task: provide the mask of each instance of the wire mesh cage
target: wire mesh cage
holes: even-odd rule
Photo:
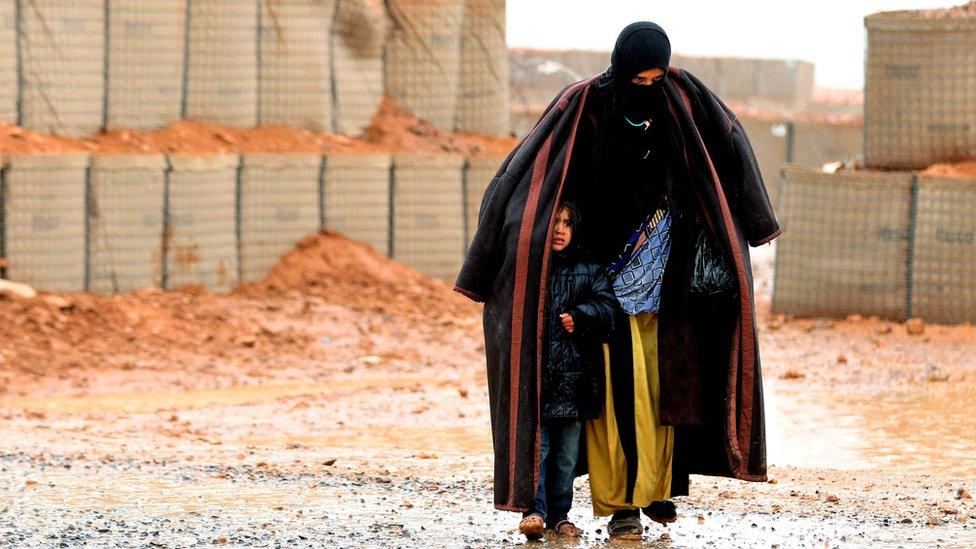
[[[422,2],[407,0],[390,0],[387,5],[392,21],[392,31],[387,47],[386,80],[388,91],[400,104],[422,118],[430,121],[442,128],[452,128],[455,122],[461,53],[461,30],[464,4],[463,0],[433,0]]]
[[[953,179],[926,177],[919,178],[913,248],[912,263],[911,314],[935,322],[976,322],[976,179]]]
[[[86,288],[86,224],[85,220],[88,159],[87,154],[55,154],[51,155],[13,155],[9,157],[4,172],[4,204],[5,254],[9,263],[7,274],[10,279],[50,291],[80,291]]]
[[[88,220],[90,291],[108,294],[149,287],[159,287],[162,283],[164,197],[166,177],[166,157],[160,154],[142,155],[127,154],[123,155],[100,155],[91,157]]]
[[[384,47],[386,42],[389,24],[386,11],[381,3],[374,0],[337,0],[336,17],[331,40],[331,50],[333,62],[334,91],[334,125],[337,132],[350,135],[358,135],[367,127],[378,110],[383,99],[384,87]]]
[[[319,197],[319,181],[322,158],[319,154],[249,154],[243,156],[240,197],[240,240],[241,280],[247,282],[262,280],[282,254],[288,251],[301,238],[316,231],[320,224]]]
[[[206,156],[169,156],[171,168],[166,197],[167,227],[164,237],[166,260],[164,284],[168,290],[188,285],[198,285],[210,290],[227,291],[238,283],[237,208],[238,155],[218,154]]]
[[[913,175],[909,173],[885,172],[842,172],[831,174],[804,167],[791,166],[784,169],[778,213],[784,232],[777,242],[776,264],[772,305],[775,312],[802,315],[842,316],[855,313],[898,319],[906,318],[907,308]]]
[[[187,46],[184,117],[242,127],[251,127],[257,124],[258,96],[258,2],[254,0],[189,0],[187,11],[188,42]]]
[[[509,72],[505,27],[505,0],[465,0],[464,7],[461,46],[461,57],[455,130],[462,132],[504,136],[510,132],[509,101]]]
[[[905,169],[921,168],[933,163],[976,157],[976,56],[976,18],[931,18],[916,12],[890,12],[871,15],[865,19],[868,36],[865,83],[865,160],[868,166]]]
[[[322,193],[323,225],[340,231],[350,238],[369,244],[382,253],[390,253],[390,179],[392,159],[390,155],[330,155],[325,158]]]
[[[331,66],[330,38],[336,3],[331,0],[262,0],[260,17],[259,106],[259,121],[264,124],[286,124],[316,131],[331,131],[333,127],[333,98]]]
[[[105,0],[78,0],[71,2],[55,0],[21,0],[17,3],[20,32],[18,37],[22,80],[20,117],[24,126],[33,130],[73,136],[81,136],[96,132],[103,126],[105,59]]]
[[[453,279],[460,267],[463,253],[466,246],[464,231],[462,182],[463,158],[459,156],[427,156],[402,154],[394,156],[393,225],[392,258],[403,261],[426,275],[447,279]]]

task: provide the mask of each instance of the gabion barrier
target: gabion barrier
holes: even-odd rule
[[[9,157],[3,172],[3,219],[5,243],[4,252],[9,263],[7,270],[7,278],[51,291],[80,291],[86,288],[86,236],[85,205],[88,158],[87,154],[65,154],[61,155],[14,155]]]
[[[163,126],[182,117],[181,101],[186,39],[186,10],[172,0],[106,0],[108,9],[107,54],[106,127],[114,128],[154,129]]]
[[[340,133],[357,136],[367,127],[379,108],[383,98],[384,86],[384,47],[387,37],[388,19],[383,5],[372,0],[337,0],[336,17],[331,43],[332,50],[335,103],[335,130]]]
[[[431,0],[423,2],[412,0],[389,0],[387,4],[393,23],[391,36],[387,46],[386,81],[388,90],[403,106],[422,118],[444,128],[454,127],[458,89],[460,62],[462,17],[464,0]]]
[[[394,159],[393,222],[393,258],[405,262],[425,274],[451,280],[459,270],[465,248],[464,219],[462,184],[463,158],[459,156],[440,156],[396,155]]]
[[[258,98],[258,2],[254,0],[187,0],[188,47],[183,116],[204,121],[243,127],[254,127],[257,122]]]
[[[911,270],[911,315],[937,322],[976,322],[976,180],[931,178],[919,177],[915,210],[916,214]]]
[[[109,294],[162,285],[163,231],[164,200],[167,163],[164,154],[149,155],[100,155],[91,157],[88,218],[89,268],[89,291]]]
[[[328,155],[324,160],[323,186],[321,190],[323,218],[322,225],[336,229],[353,239],[369,244],[382,253],[390,254],[390,217],[391,155]]]
[[[508,106],[509,102],[509,75],[505,17],[506,0],[465,0],[464,5],[459,90],[455,130],[460,132],[499,135],[509,134],[510,129]]]
[[[739,119],[751,143],[772,204],[776,204],[778,188],[778,181],[782,167],[788,161],[790,153],[790,127],[788,122],[780,120]]]
[[[464,175],[465,245],[469,244],[473,238],[477,228],[481,203],[487,186],[495,176],[505,157],[493,156],[468,158]]]
[[[263,124],[293,125],[316,131],[333,131],[333,118],[330,37],[335,8],[334,0],[261,0],[260,29],[259,121]]]
[[[0,121],[18,122],[18,80],[17,9],[16,2],[0,2]]]
[[[241,281],[250,282],[262,280],[281,255],[290,250],[301,237],[315,232],[320,226],[321,215],[319,201],[319,194],[322,157],[317,154],[250,154],[243,157],[240,194],[240,241]]]
[[[237,155],[220,154],[205,156],[170,156],[171,169],[167,192],[167,227],[163,237],[166,254],[164,282],[168,290],[187,285],[199,285],[207,289],[222,291],[230,290],[238,281],[237,188],[239,159]]]
[[[776,265],[772,306],[775,312],[803,315],[842,316],[855,313],[903,320],[908,312],[908,289],[913,176],[909,173],[873,172],[843,172],[828,174],[813,169],[793,166],[784,168],[777,213],[784,233],[777,241]]]
[[[972,99],[976,85],[976,18],[930,19],[914,12],[891,12],[871,15],[865,18],[868,38],[865,85],[865,161],[868,166],[909,169],[976,156],[976,102]]]
[[[21,101],[21,117],[23,125],[36,130],[73,136],[81,136],[97,132],[103,125],[105,42],[104,28],[105,0],[74,0],[70,3],[59,0],[17,0],[17,10],[21,32],[19,36],[20,70],[22,80]]]

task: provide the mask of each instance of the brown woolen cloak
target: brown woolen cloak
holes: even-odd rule
[[[696,215],[684,218],[707,223],[728,264],[735,267],[739,293],[733,305],[718,310],[699,307],[689,293],[690,270],[693,263],[693,226],[675,220],[672,229],[672,247],[662,287],[659,333],[662,423],[677,426],[674,469],[676,495],[686,493],[688,473],[711,474],[761,482],[766,479],[765,438],[761,375],[748,247],[767,243],[780,233],[748,139],[732,112],[703,84],[687,72],[671,67],[663,88],[683,144],[683,179],[695,198]],[[525,512],[531,505],[538,487],[540,447],[539,420],[545,301],[554,210],[568,184],[586,177],[567,177],[576,165],[585,165],[590,146],[576,147],[588,98],[600,79],[599,75],[569,86],[550,105],[534,128],[511,153],[487,187],[480,210],[477,231],[456,281],[456,291],[484,304],[484,325],[490,410],[495,462],[494,489],[496,509]]]

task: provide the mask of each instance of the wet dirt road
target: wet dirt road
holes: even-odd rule
[[[312,318],[328,318],[305,327],[316,350],[261,368],[230,363],[184,375],[186,366],[87,369],[52,375],[7,374],[0,407],[0,547],[137,547],[252,546],[481,547],[524,543],[515,531],[517,516],[492,510],[490,440],[477,314],[429,330],[403,330],[403,319],[379,313],[344,313],[313,302]],[[976,547],[976,408],[976,341],[972,327],[927,326],[923,334],[909,335],[902,324],[858,318],[837,321],[784,319],[761,311],[769,439],[770,483],[749,483],[693,476],[691,497],[678,498],[680,520],[668,528],[648,527],[644,547]],[[605,520],[590,516],[586,479],[579,480],[573,517],[586,533],[578,544],[550,539],[535,547],[606,546]],[[368,327],[350,335],[349,323]],[[756,262],[760,284],[765,263]]]

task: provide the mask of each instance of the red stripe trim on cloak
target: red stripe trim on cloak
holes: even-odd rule
[[[516,451],[517,446],[518,392],[521,364],[522,329],[526,288],[528,276],[528,256],[541,187],[545,177],[553,137],[551,133],[537,153],[527,201],[521,221],[516,260],[510,355],[509,475],[508,499],[504,506],[495,506],[501,509],[521,511],[525,508],[514,505]],[[538,410],[539,391],[537,390],[537,417],[534,447],[534,488],[538,488],[541,438]],[[554,110],[568,107],[568,97],[582,87],[587,86],[602,75],[595,75],[568,88],[560,98]],[[559,188],[560,192],[565,178],[565,169],[571,157],[572,147],[583,105],[581,101],[571,129],[570,139],[564,162],[564,171]],[[544,309],[545,279],[550,236],[547,232],[547,246],[544,252],[543,279],[540,294],[540,310]],[[537,388],[541,373],[539,332],[537,336],[537,361],[536,366]],[[549,233],[552,226],[552,217],[550,217]]]
[[[536,212],[542,182],[545,176],[552,142],[551,133],[546,139],[536,157],[529,191],[521,222],[516,259],[514,298],[512,313],[512,330],[510,354],[510,381],[509,442],[509,479],[508,506],[514,506],[514,500],[518,417],[523,319],[528,270],[529,251]]]
[[[753,315],[749,304],[752,298],[745,271],[745,266],[731,213],[722,185],[706,147],[694,121],[691,103],[686,91],[677,82],[676,87],[692,121],[692,132],[703,151],[717,195],[722,216],[737,272],[740,292],[740,319],[734,330],[730,369],[729,390],[737,392],[737,374],[742,376],[741,406],[737,404],[736,417],[730,418],[728,437],[737,443],[731,448],[734,457],[739,459],[736,473],[740,476],[749,476],[747,469],[751,449],[749,444],[745,443],[751,432],[752,424],[755,351],[754,332],[743,327],[751,328],[753,324]],[[740,395],[735,395],[734,403]]]

